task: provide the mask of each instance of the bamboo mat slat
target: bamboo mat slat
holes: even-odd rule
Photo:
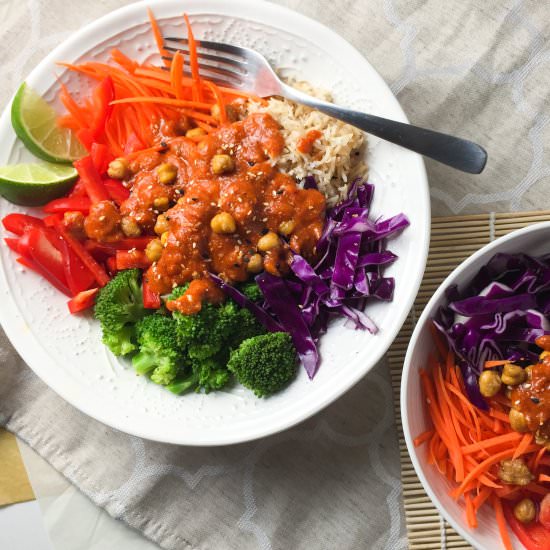
[[[413,307],[399,334],[388,353],[388,358],[394,395],[395,415],[399,440],[404,504],[410,550],[468,550],[473,549],[440,516],[423,489],[410,460],[403,435],[399,405],[399,397],[402,369],[408,343],[416,322],[426,304],[436,289],[450,272],[464,260],[480,248],[493,240],[514,230],[536,223],[550,220],[550,211],[538,211],[536,212],[492,213],[467,216],[438,217],[432,220],[429,256],[423,281]]]

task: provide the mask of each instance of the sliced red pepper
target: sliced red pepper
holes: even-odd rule
[[[111,114],[113,107],[111,103],[115,98],[115,92],[113,82],[110,76],[108,76],[102,80],[94,90],[92,96],[94,111],[94,117],[90,129],[96,141],[104,132],[106,124]]]
[[[94,288],[80,292],[75,296],[69,300],[68,305],[69,311],[73,314],[89,309],[95,305],[95,298],[99,290],[98,288]]]
[[[5,229],[19,236],[23,235],[28,229],[35,227],[44,227],[43,221],[39,218],[25,214],[15,213],[10,213],[1,220],[5,228]]]
[[[78,172],[87,192],[92,204],[105,200],[110,200],[110,196],[102,182],[101,178],[93,163],[91,156],[86,156],[73,163]]]
[[[43,270],[51,274],[58,282],[64,286],[68,286],[66,278],[62,252],[59,249],[60,246],[59,237],[52,229],[44,227],[45,228],[33,228],[28,231],[28,249],[32,260]]]
[[[48,227],[54,227],[58,225],[58,224],[62,222],[63,218],[62,214],[56,213],[52,214],[50,214],[47,216],[43,218],[43,220],[44,224]]]
[[[70,297],[71,295],[69,289],[54,278],[48,272],[43,270],[38,264],[31,259],[23,256],[19,256],[16,261],[22,265],[34,271],[40,275],[61,292]]]
[[[128,251],[122,250],[117,250],[116,255],[116,262],[117,270],[122,270],[136,268],[143,269],[147,269],[151,264],[143,250],[132,249]]]
[[[78,139],[88,152],[90,152],[93,144],[95,140],[93,133],[90,129],[86,128],[82,128],[75,133]]]
[[[536,521],[526,524],[519,521],[515,516],[513,512],[513,504],[505,503],[503,508],[508,523],[517,537],[527,550],[546,550],[550,549],[550,530],[545,528],[540,522]]]
[[[107,268],[112,277],[113,276],[114,276],[118,270],[117,271],[116,262],[116,258],[115,256],[111,256],[107,258],[106,263]]]
[[[160,294],[152,291],[145,277],[143,280],[142,286],[143,304],[145,308],[150,309],[159,309],[161,304]]]
[[[52,200],[43,207],[44,212],[51,214],[56,213],[63,213],[69,211],[78,211],[88,215],[91,204],[90,199],[86,196],[82,196],[80,197],[65,197]]]
[[[104,286],[109,282],[110,278],[103,267],[98,263],[86,249],[82,243],[72,236],[68,230],[61,225],[57,228],[63,237],[75,253],[94,276],[95,279],[100,286]]]
[[[7,246],[13,251],[17,253],[19,253],[18,247],[19,239],[15,238],[4,238],[4,240]]]
[[[60,242],[62,246],[62,251],[64,271],[68,287],[73,295],[76,295],[90,288],[95,281],[95,278],[91,271],[87,268],[79,257],[69,245],[65,239],[61,238]]]
[[[144,250],[147,246],[149,242],[155,238],[151,236],[143,236],[145,237],[126,238],[110,243],[102,243],[92,240],[85,241],[85,246],[88,251],[102,251],[113,255],[118,250],[132,250],[130,249]]]
[[[87,197],[87,195],[85,187],[83,182],[79,179],[74,186],[71,191],[71,192],[66,196],[70,198],[79,197],[83,197],[81,196]]]
[[[112,200],[116,202],[119,206],[123,202],[128,199],[130,195],[130,191],[118,180],[109,178],[104,180],[104,185]]]
[[[114,159],[113,155],[110,152],[106,145],[98,143],[93,143],[91,147],[90,155],[98,173],[102,175],[106,173],[110,162]]]

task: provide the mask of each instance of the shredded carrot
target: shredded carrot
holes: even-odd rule
[[[183,97],[183,65],[184,59],[180,51],[175,53],[172,59],[171,66],[171,72],[170,72],[172,88],[174,89],[175,93],[177,99],[181,100]]]
[[[550,457],[546,455],[546,449],[535,443],[533,433],[518,433],[510,427],[509,411],[511,407],[510,400],[503,394],[488,400],[489,409],[485,411],[474,406],[468,398],[460,369],[456,364],[452,353],[448,352],[442,339],[436,344],[439,360],[432,356],[427,357],[428,370],[421,369],[419,373],[427,410],[434,428],[428,428],[414,440],[414,446],[427,445],[427,462],[433,464],[447,479],[457,484],[450,494],[456,499],[463,499],[467,523],[470,528],[476,528],[478,524],[477,513],[486,502],[490,502],[495,512],[504,547],[508,549],[512,548],[503,509],[502,500],[514,502],[528,494],[537,501],[549,492],[545,485],[550,482]],[[525,486],[509,485],[501,482],[499,476],[500,463],[504,460],[522,458],[536,479]],[[491,367],[501,366],[503,362],[488,362]]]
[[[216,100],[220,113],[220,122],[223,124],[227,122],[227,113],[224,101],[223,100],[222,94],[218,87],[214,83],[209,81],[205,81],[205,83],[212,93]]]
[[[493,368],[501,366],[503,366],[510,363],[510,361],[508,360],[490,360],[492,361],[487,361],[483,364],[485,369]]]
[[[197,46],[188,16],[184,13],[185,24],[186,22],[188,36],[189,58],[192,80],[193,78],[193,99],[197,101],[202,101],[202,90],[198,59]]]
[[[157,21],[151,9],[147,8],[148,15],[149,19],[157,46],[159,53],[163,58],[168,57],[169,53],[167,51],[164,47],[164,40]],[[164,65],[169,66],[171,62],[164,60]]]
[[[205,102],[188,101],[179,99],[162,97],[140,96],[136,96],[127,98],[114,100],[111,104],[140,103],[155,103],[168,105],[172,105],[178,107],[188,107],[196,109],[201,109],[210,110],[213,104],[203,103]],[[215,122],[213,117],[209,116],[209,119]]]

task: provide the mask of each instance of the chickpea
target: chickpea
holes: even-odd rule
[[[260,251],[265,252],[276,248],[280,245],[280,241],[278,236],[274,232],[270,231],[261,237],[258,242],[257,246]]]
[[[169,230],[169,223],[167,217],[162,214],[157,217],[157,219],[154,228],[154,230],[157,235],[161,235],[167,231]]]
[[[280,234],[287,236],[291,234],[294,230],[296,226],[296,222],[293,220],[289,220],[281,222],[278,229]]]
[[[479,377],[479,386],[481,394],[486,397],[493,397],[500,391],[502,384],[499,374],[497,372],[489,370],[485,370]]]
[[[502,376],[501,379],[504,384],[512,386],[518,385],[524,382],[527,376],[523,368],[519,366],[510,363],[504,365]]]
[[[162,254],[163,246],[160,239],[153,239],[148,243],[146,248],[145,253],[149,261],[154,262],[159,260]]]
[[[247,270],[251,273],[259,273],[263,268],[263,259],[261,255],[257,253],[251,256],[247,265]]]
[[[118,158],[109,163],[107,172],[109,177],[116,179],[125,179],[129,174],[129,169],[128,162],[123,158]]]
[[[160,238],[161,243],[165,246],[167,243],[169,235],[169,232],[167,231],[163,233],[162,234]]]
[[[238,119],[238,115],[236,109],[230,105],[226,105],[225,109],[226,111],[226,115],[228,122],[234,122]],[[220,120],[220,108],[217,103],[212,106],[211,110],[211,114],[215,119]]]
[[[121,220],[121,229],[125,236],[130,237],[137,237],[141,235],[141,228],[134,219],[128,216],[123,216]]]
[[[215,233],[222,234],[230,234],[236,232],[236,223],[232,215],[226,212],[222,212],[212,217],[210,224],[211,228]]]
[[[214,174],[221,174],[230,172],[234,170],[235,166],[234,161],[232,157],[226,154],[217,154],[212,157],[211,162],[211,169]]]
[[[176,180],[178,171],[176,166],[170,163],[161,163],[157,168],[157,174],[159,182],[164,185],[168,185],[173,184]]]
[[[199,127],[195,128],[193,128],[187,131],[185,135],[186,137],[190,138],[194,138],[206,135],[206,131],[203,129]]]
[[[180,119],[176,122],[175,128],[176,132],[180,135],[185,135],[187,131],[191,130],[191,122],[188,116],[184,115],[181,115]]]
[[[159,197],[153,200],[153,207],[160,211],[166,211],[169,207],[169,201],[168,197]]]
[[[524,414],[516,409],[512,408],[509,413],[510,424],[512,429],[517,432],[524,433],[528,431],[528,426],[527,421]]]
[[[514,507],[513,511],[515,516],[517,520],[523,523],[528,523],[532,522],[535,518],[536,514],[536,508],[534,503],[530,498],[525,498],[517,503]]]
[[[77,211],[66,211],[63,216],[63,224],[72,235],[77,239],[82,240],[86,238],[86,234],[84,228],[85,216],[81,212]]]

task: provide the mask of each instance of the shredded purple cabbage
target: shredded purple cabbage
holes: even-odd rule
[[[478,379],[487,360],[537,361],[538,349],[535,343],[537,337],[550,333],[550,324],[546,316],[550,313],[550,257],[535,258],[522,254],[498,254],[494,255],[478,272],[464,288],[460,289],[455,285],[446,290],[447,305],[440,308],[434,319],[435,326],[443,334],[461,369],[468,395],[472,403],[482,409],[487,410],[487,404],[479,390]]]
[[[383,220],[369,220],[374,188],[372,184],[356,180],[351,186],[347,197],[340,203],[327,211],[324,230],[317,244],[317,263],[313,266],[299,254],[294,254],[291,266],[292,275],[285,279],[264,273],[255,277],[264,297],[264,303],[260,305],[250,301],[236,288],[226,284],[218,277],[212,276],[213,280],[232,298],[243,307],[247,307],[268,330],[283,330],[291,334],[294,344],[309,377],[313,378],[319,366],[318,339],[326,332],[329,320],[334,317],[347,317],[346,326],[375,333],[379,329],[363,310],[371,300],[392,301],[395,283],[394,279],[382,276],[382,269],[397,259],[396,255],[384,248],[386,240],[409,225],[408,219],[402,214]],[[305,188],[317,188],[315,179],[309,175],[303,183]]]

